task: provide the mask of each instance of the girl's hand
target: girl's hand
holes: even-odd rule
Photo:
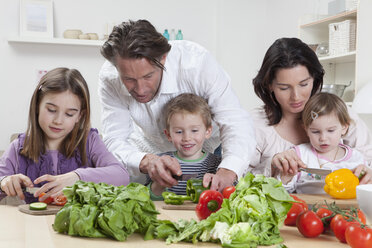
[[[359,180],[359,184],[372,184],[372,169],[369,167],[363,164],[360,164],[351,171],[355,174],[354,175],[358,177],[360,181]]]
[[[73,171],[68,173],[60,175],[54,176],[48,174],[38,177],[40,178],[35,179],[34,183],[37,184],[46,181],[48,182],[42,186],[39,190],[35,192],[34,196],[37,197],[42,193],[46,193],[40,198],[40,202],[50,197],[54,198],[62,194],[62,191],[64,187],[73,185],[74,183],[80,179],[78,175],[74,172]]]
[[[279,153],[275,154],[273,157],[271,165],[273,171],[278,170],[282,176],[292,176],[292,177],[298,173],[298,168],[300,167],[305,168],[307,167],[297,155],[294,149],[289,149],[289,150]]]
[[[165,191],[164,190],[167,188],[162,186],[156,182],[152,182],[151,185],[151,190],[155,195],[160,196],[163,194],[161,193]]]
[[[24,200],[25,198],[23,192],[22,187],[33,187],[33,184],[30,178],[22,174],[17,174],[13,175],[7,176],[1,181],[1,190],[7,194],[9,196],[17,196],[21,199]]]

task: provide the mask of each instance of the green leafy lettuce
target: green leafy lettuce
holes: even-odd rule
[[[146,239],[154,239],[155,225],[157,225],[157,212],[153,202],[150,199],[148,188],[140,184],[132,183],[126,186],[120,186],[118,187],[101,183],[97,184],[90,182],[79,181],[70,187],[66,187],[63,191],[68,200],[65,206],[57,213],[53,227],[55,231],[69,235],[91,237],[111,237],[117,240],[124,241],[131,234],[135,232],[143,234]]]
[[[196,243],[199,241],[206,242],[220,242],[223,247],[256,247],[259,245],[270,245],[277,244],[283,241],[280,235],[279,229],[283,224],[287,213],[291,207],[293,199],[282,186],[281,182],[273,178],[268,178],[261,175],[253,175],[249,173],[243,178],[239,182],[236,187],[236,191],[231,195],[229,199],[225,199],[220,210],[210,215],[207,219],[197,222],[194,220],[189,221],[181,220],[177,222],[163,221],[159,221],[159,225],[155,229],[155,233],[158,238],[166,238],[167,243],[175,243],[180,241],[184,241]]]

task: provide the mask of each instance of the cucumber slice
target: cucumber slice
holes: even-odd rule
[[[43,210],[47,209],[47,204],[43,202],[33,202],[35,203],[31,203],[29,206],[29,209],[32,210]]]

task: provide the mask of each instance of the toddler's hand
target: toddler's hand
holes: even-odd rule
[[[300,167],[305,168],[307,167],[303,162],[297,155],[294,149],[289,149],[289,150],[279,153],[275,154],[272,160],[271,167],[272,165],[272,171],[274,171],[279,170],[279,171],[282,176],[286,176],[289,175],[293,177],[293,176],[297,174]],[[271,173],[274,174],[276,173]]]
[[[17,196],[24,201],[24,197],[25,198],[23,193],[22,186],[25,187],[31,187],[33,186],[32,182],[29,177],[26,176],[22,174],[17,174],[13,175],[7,176],[1,181],[1,190],[4,192],[9,196]]]
[[[354,175],[358,177],[360,181],[359,180],[359,184],[372,184],[372,169],[369,167],[363,164],[360,164],[352,170],[354,174]]]

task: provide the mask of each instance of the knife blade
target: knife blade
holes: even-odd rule
[[[322,176],[325,176],[331,173],[333,171],[329,169],[325,169],[309,168],[299,168],[300,171],[303,171],[308,173],[315,174]]]
[[[22,190],[25,192],[29,192],[27,193],[33,194],[38,190],[41,188],[39,187],[27,187]]]
[[[183,174],[179,176],[177,175],[172,175],[172,177],[178,181],[186,181],[192,178],[194,178],[198,176],[198,174]]]

